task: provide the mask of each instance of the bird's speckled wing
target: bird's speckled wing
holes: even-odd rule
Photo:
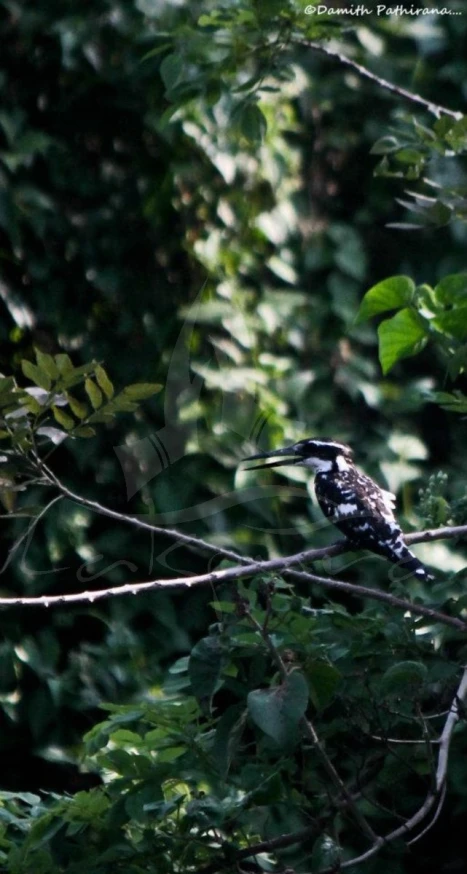
[[[350,467],[337,473],[321,473],[316,476],[315,490],[318,501],[323,512],[345,535],[357,547],[369,550],[386,558],[423,581],[429,581],[432,577],[423,565],[405,544],[403,534],[393,512],[395,497],[389,492],[380,488],[373,480],[362,474],[355,468]]]
[[[355,468],[333,474],[322,473],[317,475],[315,482],[315,490],[318,501],[323,511],[327,517],[337,519],[343,516],[381,516],[389,522],[394,520],[395,495],[382,489],[369,477],[358,472]]]
[[[315,481],[315,490],[318,502],[325,516],[331,521],[351,540],[357,545],[376,551],[375,547],[386,541],[394,542],[402,532],[394,514],[395,496],[379,487],[372,479],[360,473],[354,467],[336,474],[330,475],[324,473],[318,474]],[[387,551],[383,548],[383,555]]]

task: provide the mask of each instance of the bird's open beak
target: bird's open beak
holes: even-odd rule
[[[264,468],[284,466],[298,463],[301,459],[300,453],[298,451],[294,446],[290,446],[284,448],[268,452],[262,452],[244,459],[243,462],[253,461],[261,459],[273,458],[277,456],[287,456],[286,460],[278,460],[270,462],[251,466],[245,469],[250,470]]]

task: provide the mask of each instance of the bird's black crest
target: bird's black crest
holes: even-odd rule
[[[349,460],[353,459],[353,451],[347,444],[332,440],[311,438],[302,440],[295,444],[295,449],[304,457],[316,457],[325,460],[333,460],[338,456],[342,456]]]

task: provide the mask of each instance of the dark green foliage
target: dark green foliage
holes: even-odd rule
[[[402,229],[420,229],[427,225],[441,226],[457,219],[465,221],[467,217],[467,199],[465,195],[465,162],[457,161],[452,176],[456,178],[457,185],[444,180],[449,178],[449,169],[444,174],[440,167],[439,156],[451,161],[458,156],[463,158],[467,151],[467,120],[460,112],[457,119],[443,116],[429,128],[414,120],[408,129],[407,139],[396,136],[384,136],[372,148],[371,153],[384,156],[374,172],[378,175],[400,178],[409,181],[418,180],[423,176],[423,192],[406,191],[412,200],[398,200],[417,220],[417,223],[397,223],[390,226]]]
[[[210,864],[230,867],[249,843],[258,843],[258,832],[269,840],[298,833],[277,857],[304,871],[302,841],[317,859],[330,829],[340,845],[354,844],[352,817],[344,810],[336,820],[331,798],[325,796],[326,771],[302,724],[303,714],[319,719],[321,739],[331,760],[364,795],[368,815],[377,829],[385,829],[391,821],[391,809],[406,817],[422,798],[430,779],[431,755],[429,743],[442,720],[439,685],[452,692],[459,669],[431,648],[427,634],[416,640],[422,626],[391,611],[368,610],[365,617],[352,616],[343,609],[317,612],[314,619],[302,612],[308,599],[297,599],[284,615],[285,590],[270,591],[271,601],[266,610],[256,606],[255,588],[260,593],[262,584],[252,587],[239,616],[224,592],[226,612],[218,615],[217,627],[192,652],[191,661],[210,651],[209,663],[217,665],[214,699],[212,674],[188,671],[191,689],[176,694],[167,687],[145,702],[123,706],[107,705],[108,717],[85,737],[88,766],[105,776],[105,785],[64,799],[3,795],[9,837],[2,856],[9,871],[17,864],[39,865],[44,857],[52,869],[110,871],[119,858],[128,870],[144,870],[157,853],[158,871],[198,870]],[[285,680],[276,679],[263,633],[267,621],[276,652],[303,666],[303,673],[292,666]],[[32,818],[33,826],[17,850],[13,838]],[[416,740],[420,743],[398,748],[391,739]],[[321,703],[319,708],[308,704],[309,689]],[[213,699],[212,713],[205,712],[202,702]],[[421,710],[426,721],[428,737],[424,738]],[[406,797],[399,796],[403,785],[408,788]],[[223,706],[227,689],[231,704]]]

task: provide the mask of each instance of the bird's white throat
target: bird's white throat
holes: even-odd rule
[[[330,460],[325,460],[320,458],[314,457],[307,457],[300,461],[301,465],[312,468],[315,473],[319,473],[328,472],[332,470],[333,466],[333,462]]]
[[[300,462],[301,465],[312,468],[315,473],[326,473],[336,469],[342,472],[349,469],[350,465],[342,455],[338,455],[335,460],[325,459],[317,457],[311,456],[303,458]]]

